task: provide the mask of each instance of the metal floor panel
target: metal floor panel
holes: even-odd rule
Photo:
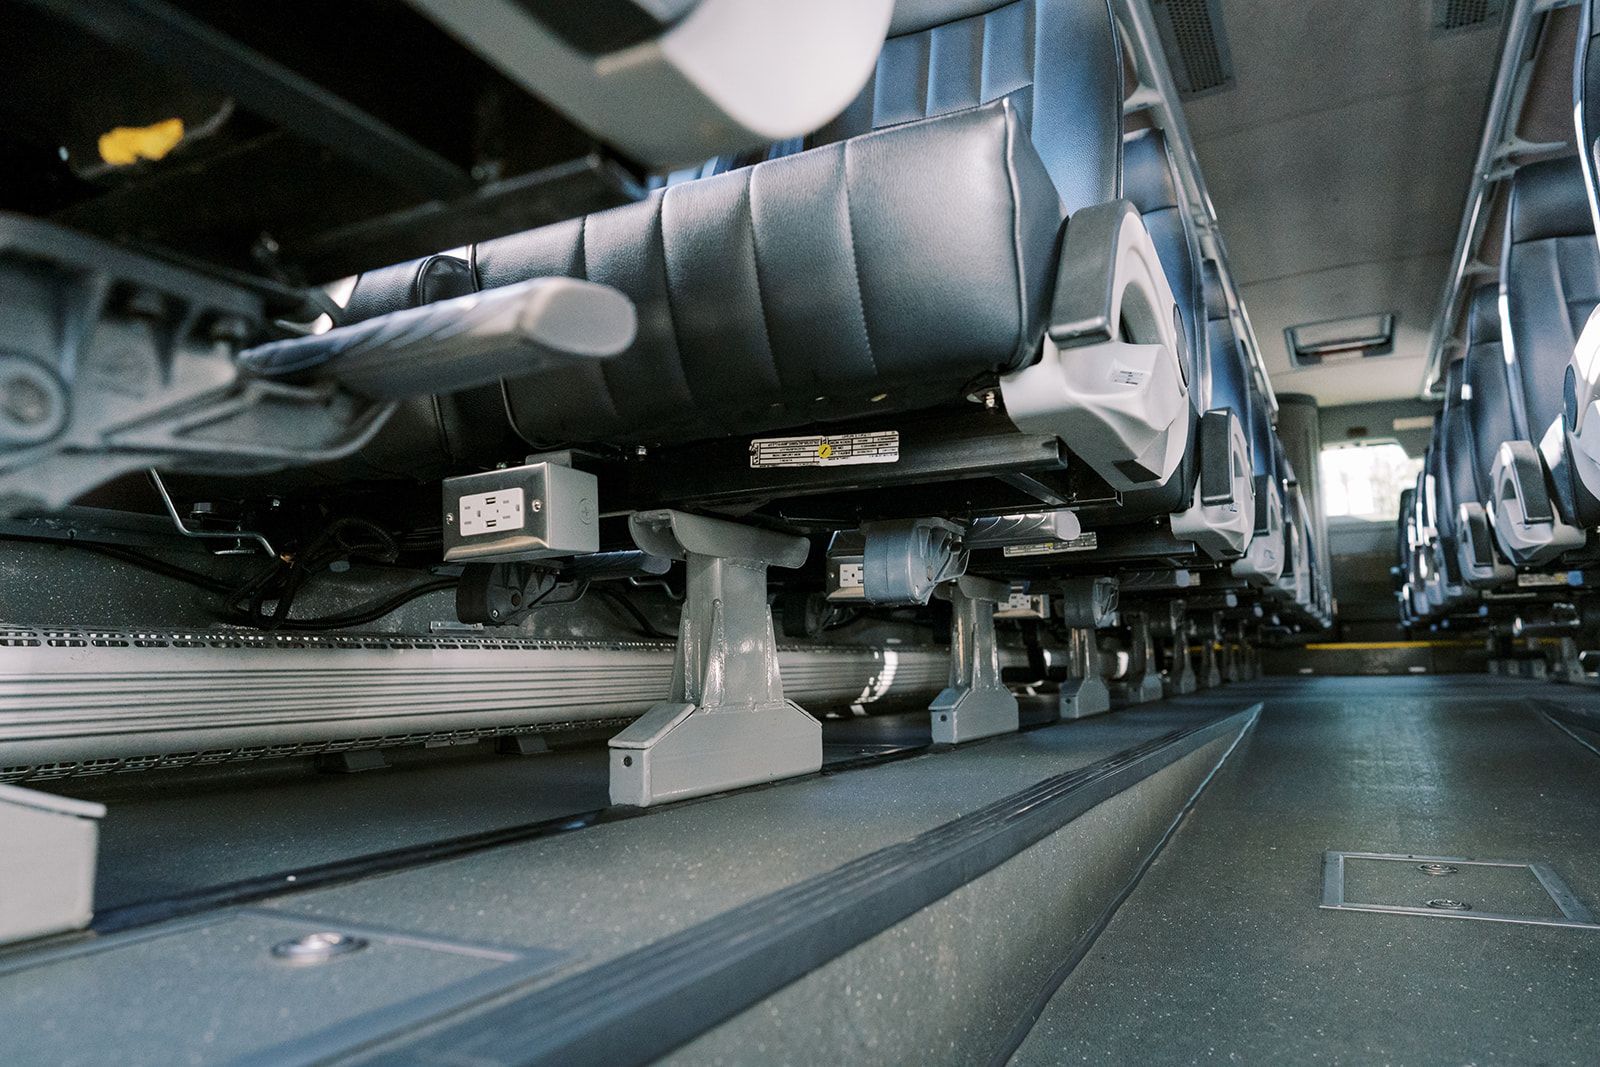
[[[1068,976],[1011,1062],[1019,1065],[1097,1063],[1593,1063],[1600,1043],[1600,930],[1494,922],[1439,922],[1420,915],[1323,910],[1323,855],[1326,850],[1496,860],[1526,858],[1550,864],[1581,903],[1600,906],[1600,760],[1537,712],[1539,700],[1594,703],[1600,694],[1482,676],[1310,679],[1266,683],[1266,707],[1255,732],[1222,770],[1080,965]],[[1483,888],[1527,907],[1526,887],[1500,885]],[[1398,891],[1367,873],[1366,892]]]

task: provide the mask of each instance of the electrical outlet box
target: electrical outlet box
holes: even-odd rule
[[[859,531],[842,531],[833,535],[826,556],[826,598],[830,601],[861,601],[865,599],[864,576],[864,538]]]
[[[595,552],[599,549],[597,478],[593,475],[547,459],[517,467],[445,479],[442,492],[444,559],[448,562],[503,562],[522,561]]]

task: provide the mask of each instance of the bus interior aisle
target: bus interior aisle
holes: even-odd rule
[[[1600,0],[279,0],[0,0],[0,738],[0,1065],[383,1064],[438,1067],[818,1064],[1591,1064],[1600,1053],[1600,173]]]

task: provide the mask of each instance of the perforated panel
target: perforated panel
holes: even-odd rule
[[[1498,18],[1502,11],[1503,0],[1434,0],[1433,28],[1442,31],[1462,30],[1486,24]]]
[[[1189,95],[1224,89],[1233,83],[1233,73],[1217,0],[1156,0],[1154,11],[1172,74],[1181,94]]]

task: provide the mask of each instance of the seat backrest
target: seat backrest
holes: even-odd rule
[[[1445,398],[1438,424],[1438,446],[1441,452],[1439,474],[1441,486],[1439,492],[1441,505],[1440,530],[1441,539],[1453,544],[1456,536],[1456,510],[1462,503],[1483,501],[1477,492],[1474,451],[1465,402],[1465,362],[1458,359],[1447,366],[1444,380]]]
[[[1518,437],[1517,418],[1511,402],[1507,368],[1502,344],[1498,285],[1482,285],[1473,293],[1468,311],[1467,348],[1463,361],[1462,406],[1465,410],[1476,499],[1488,506],[1492,499],[1492,469],[1500,443]]]
[[[834,121],[807,140],[810,145],[829,143],[877,129],[950,113],[1008,97],[1016,107],[1068,213],[1121,196],[1123,112],[1123,55],[1115,21],[1106,0],[899,0],[875,73],[855,101]]]
[[[1205,304],[1198,240],[1189,214],[1184,206],[1175,169],[1164,134],[1158,129],[1145,129],[1128,134],[1124,142],[1124,194],[1140,213],[1159,256],[1183,321],[1186,346],[1186,372],[1192,398],[1201,411],[1208,407],[1209,362]]]
[[[1523,165],[1513,176],[1507,212],[1505,242],[1501,265],[1502,342],[1506,347],[1519,438],[1537,443],[1551,424],[1561,415],[1564,372],[1584,323],[1600,299],[1600,246],[1596,242],[1581,169],[1576,156]]]
[[[1249,441],[1252,432],[1251,389],[1252,383],[1249,369],[1232,322],[1218,267],[1215,261],[1208,259],[1203,262],[1202,285],[1205,304],[1207,348],[1210,364],[1209,382],[1210,394],[1206,403],[1207,409],[1227,408],[1235,412]]]
[[[1264,395],[1253,387],[1250,394],[1251,416],[1249,426],[1249,433],[1253,463],[1253,474],[1277,478],[1275,439],[1270,412]]]
[[[1396,566],[1394,570],[1395,579],[1393,583],[1396,589],[1405,581],[1410,562],[1410,530],[1415,504],[1415,487],[1408,487],[1400,493],[1398,513],[1395,532],[1396,540]]]

